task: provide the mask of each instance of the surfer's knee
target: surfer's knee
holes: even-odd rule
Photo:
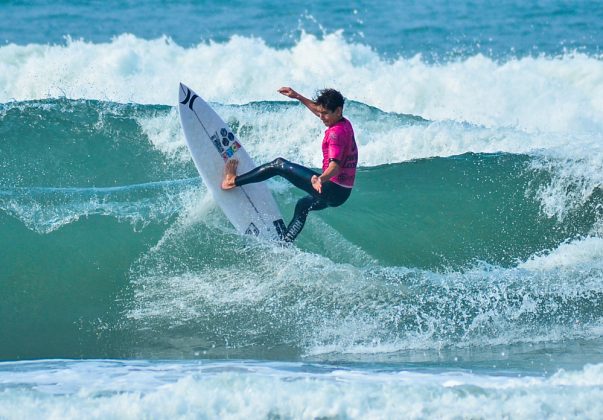
[[[301,214],[305,214],[306,216],[311,209],[315,201],[315,199],[309,195],[298,200],[295,207],[294,214],[296,215]]]
[[[274,168],[284,169],[289,163],[290,162],[281,157],[278,157],[271,162],[271,166],[276,167]]]

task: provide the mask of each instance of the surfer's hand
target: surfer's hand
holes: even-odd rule
[[[288,97],[293,99],[297,99],[299,96],[299,95],[296,91],[289,87],[280,87],[282,88],[278,89],[278,92]]]
[[[314,189],[320,193],[322,193],[322,185],[321,181],[319,177],[315,175],[313,175],[311,179],[311,182]]]

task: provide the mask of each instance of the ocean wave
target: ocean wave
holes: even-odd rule
[[[49,354],[128,357],[282,357],[339,357],[362,354],[382,355],[410,351],[437,351],[442,348],[473,349],[487,346],[599,339],[602,333],[600,243],[602,221],[600,151],[596,134],[531,133],[513,128],[497,129],[451,121],[428,121],[417,115],[386,112],[360,102],[350,102],[347,111],[358,127],[359,144],[365,156],[351,200],[339,209],[313,214],[294,248],[284,249],[237,235],[206,192],[187,153],[174,107],[60,98],[0,105],[0,163],[5,175],[0,181],[0,235],[6,242],[0,276],[10,280],[5,288],[10,316],[28,323],[48,312],[34,333],[44,337],[54,326],[68,324],[57,347],[49,350],[42,341],[28,347],[23,343],[21,321],[3,326],[8,343],[2,350],[5,357],[36,357]],[[242,105],[214,104],[259,162],[279,153],[316,166],[319,153],[307,137],[320,138],[323,127],[298,105],[280,101],[261,101]],[[287,218],[299,196],[296,190],[282,181],[269,182]],[[68,264],[55,264],[63,255],[70,255]]]
[[[76,170],[83,170],[81,163],[75,164],[74,160],[87,160],[91,170],[85,176],[99,185],[110,185],[165,180],[165,176],[176,177],[190,177],[195,175],[184,140],[176,109],[172,107],[128,104],[85,100],[48,99],[39,101],[17,102],[0,105],[0,117],[3,135],[1,163],[7,168],[7,177],[0,182],[11,185],[41,185],[42,178],[54,186],[84,186],[80,178],[69,176]],[[425,120],[418,116],[386,112],[362,103],[350,102],[346,114],[353,121],[360,152],[360,166],[369,167],[437,156],[446,157],[468,153],[499,153],[526,154],[539,157],[539,163],[534,162],[534,170],[556,171],[558,188],[540,191],[542,196],[558,195],[568,190],[568,184],[583,183],[580,189],[591,193],[602,181],[603,153],[600,134],[529,133],[511,128],[496,129],[451,121],[438,122]],[[220,115],[227,121],[257,162],[265,162],[281,156],[309,166],[319,167],[322,161],[316,145],[322,136],[324,127],[300,106],[291,103],[267,101],[240,105],[213,104]],[[107,173],[115,174],[112,161],[129,167],[122,175],[136,175],[130,178],[106,178]],[[52,167],[59,171],[55,174],[47,173]],[[146,161],[144,169],[137,161]],[[558,213],[550,206],[548,213]]]
[[[602,335],[600,237],[593,236],[601,223],[589,208],[597,208],[597,201],[560,221],[542,214],[536,199],[525,199],[525,186],[539,177],[530,178],[529,157],[508,155],[480,156],[469,155],[445,159],[430,159],[360,171],[356,193],[337,213],[313,214],[295,247],[284,248],[237,235],[197,179],[104,188],[0,188],[0,236],[8,241],[3,258],[10,262],[0,268],[10,281],[5,288],[14,315],[30,304],[28,296],[38,296],[35,310],[18,315],[23,322],[45,310],[48,323],[89,313],[84,319],[74,320],[90,354],[104,334],[117,341],[115,357],[195,357],[195,353],[209,357],[272,357],[281,350],[308,357],[340,357],[363,354],[375,357],[407,351],[479,348],[486,346],[557,342],[561,340],[596,339]],[[104,301],[107,278],[118,284],[125,281],[117,307],[86,309],[88,302]],[[286,214],[290,214],[297,195],[287,187],[276,194]],[[17,337],[2,349],[13,354],[23,354]],[[20,323],[6,325],[7,336],[19,337]],[[69,264],[56,265],[53,257],[69,251]],[[29,266],[32,250],[45,257]],[[26,266],[30,267],[15,278],[10,269]],[[375,182],[375,178],[399,180],[383,186]],[[58,301],[70,316],[53,309]],[[26,350],[34,356],[39,349],[32,345]],[[449,181],[441,186],[443,172]],[[55,284],[49,291],[43,284]]]
[[[320,244],[331,227],[322,225],[316,238],[305,238],[309,251],[298,248],[288,249],[244,242],[235,233],[223,235],[213,225],[209,230],[187,224],[174,224],[161,242],[132,266],[131,276],[135,297],[126,312],[125,329],[135,331],[138,344],[150,341],[170,354],[170,349],[208,357],[253,355],[260,358],[270,357],[286,348],[310,358],[320,357],[333,358],[362,354],[377,358],[402,352],[449,349],[479,349],[483,347],[598,339],[603,331],[599,306],[603,292],[600,281],[602,268],[597,259],[583,260],[563,267],[534,263],[511,268],[482,263],[462,269],[422,269],[410,267],[388,267],[359,254],[332,253]],[[200,251],[197,244],[209,242],[213,245]],[[400,246],[389,241],[389,246],[397,250]],[[164,331],[160,339],[152,331]],[[345,237],[338,242],[346,245]]]
[[[384,264],[415,267],[464,266],[478,260],[505,265],[512,265],[533,255],[554,248],[562,243],[586,236],[600,236],[601,212],[601,189],[585,191],[575,200],[564,190],[557,199],[569,201],[562,218],[548,213],[542,191],[556,188],[556,172],[534,167],[539,158],[522,155],[500,154],[466,154],[445,158],[431,158],[359,170],[356,188],[348,203],[336,212],[320,212],[318,221],[311,221],[300,243],[302,247],[318,247],[325,232],[332,231]],[[174,169],[164,163],[157,165],[154,175],[145,164],[130,166],[128,173],[112,172],[110,182],[118,186],[94,187],[106,174],[105,161],[116,167],[131,165],[131,153],[112,153],[122,147],[110,144],[114,150],[80,171],[81,167],[72,172],[54,169],[55,155],[69,155],[70,162],[88,158],[88,148],[72,151],[73,143],[36,166],[37,173],[22,173],[19,161],[15,162],[13,178],[19,181],[42,179],[49,184],[62,184],[68,181],[85,186],[67,187],[12,186],[9,178],[0,189],[0,211],[18,220],[30,231],[47,234],[91,216],[102,216],[118,222],[128,221],[138,230],[149,224],[171,224],[177,216],[196,224],[208,222],[192,215],[204,199],[213,200],[199,177],[160,181],[152,181],[157,177],[169,178]],[[298,197],[296,190],[283,180],[272,180],[269,184],[287,219]],[[135,152],[147,165],[155,150],[147,143]],[[118,185],[135,177],[137,173],[147,176],[145,183]],[[188,160],[181,170],[195,174]],[[577,189],[583,187],[583,181],[570,185]],[[426,243],[424,237],[438,239]]]
[[[433,121],[465,121],[487,127],[515,127],[533,132],[601,132],[603,128],[603,63],[599,57],[580,53],[568,53],[563,56],[510,58],[500,62],[479,54],[442,63],[427,63],[420,55],[410,58],[384,58],[367,45],[346,41],[339,31],[319,37],[303,33],[293,47],[279,49],[269,46],[261,39],[234,35],[226,42],[208,42],[184,48],[166,37],[148,41],[125,33],[104,44],[69,39],[63,44],[47,45],[33,44],[22,46],[11,44],[0,47],[0,101],[40,99],[50,97],[83,98],[136,103],[173,105],[176,100],[176,88],[181,80],[193,87],[209,101],[232,104],[280,99],[275,90],[282,85],[291,85],[308,95],[325,86],[336,86],[350,99],[377,107],[388,112],[417,115]]]
[[[239,362],[211,362],[203,363],[96,360],[90,361],[43,361],[0,364],[3,391],[0,397],[0,416],[9,419],[56,416],[65,417],[90,416],[120,418],[230,417],[343,418],[368,417],[378,419],[397,417],[403,412],[407,418],[434,417],[448,419],[468,416],[482,418],[569,418],[573,417],[598,418],[603,412],[601,384],[602,364],[593,364],[576,371],[557,370],[554,375],[545,377],[527,374],[514,376],[457,370],[441,371],[417,371],[413,370],[375,371],[360,368],[323,365],[303,365],[295,363]]]

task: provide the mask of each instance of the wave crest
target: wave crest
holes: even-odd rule
[[[603,131],[603,63],[599,57],[578,53],[570,53],[556,57],[535,57],[513,58],[500,62],[479,54],[442,63],[428,63],[420,57],[387,59],[367,45],[346,41],[340,31],[319,37],[304,32],[293,47],[280,49],[269,46],[261,39],[234,35],[226,42],[206,42],[186,48],[165,37],[148,41],[129,34],[119,35],[107,44],[68,39],[64,45],[8,45],[0,47],[0,101],[38,99],[58,96],[151,104],[175,104],[175,88],[181,80],[192,86],[208,100],[223,103],[244,103],[261,100],[277,100],[277,87],[291,84],[308,95],[325,86],[335,86],[351,99],[378,107],[389,112],[418,115],[431,120],[465,121],[490,127],[519,127],[531,131],[588,132]]]

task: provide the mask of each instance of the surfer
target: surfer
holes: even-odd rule
[[[278,175],[283,177],[296,186],[309,194],[298,201],[295,208],[294,215],[282,237],[285,242],[292,242],[302,230],[309,212],[339,206],[347,200],[354,184],[358,155],[352,124],[343,115],[344,99],[340,92],[333,89],[320,90],[314,100],[305,97],[289,87],[281,87],[278,92],[290,98],[298,100],[313,113],[320,118],[327,128],[322,143],[322,174],[280,157],[241,175],[236,174],[238,163],[236,159],[227,160],[223,181],[221,187],[226,190],[252,183],[261,182]]]

